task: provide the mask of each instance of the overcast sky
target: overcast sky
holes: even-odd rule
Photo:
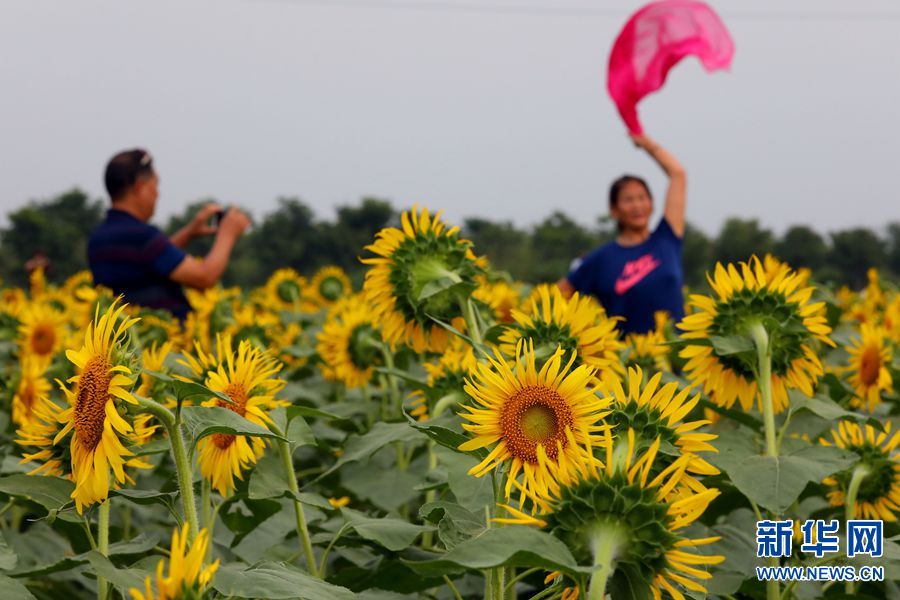
[[[280,195],[300,195],[322,217],[332,217],[335,205],[354,203],[363,195],[386,196],[402,207],[417,202],[445,211],[451,221],[475,215],[530,225],[558,208],[590,224],[604,211],[608,182],[626,170],[646,175],[661,198],[665,181],[652,161],[632,147],[605,88],[606,61],[615,34],[641,2],[565,0],[245,0],[156,2],[1,0],[0,23],[0,215],[33,198],[46,198],[76,185],[103,198],[102,169],[111,153],[139,145],[153,152],[162,183],[158,215],[164,217],[196,199],[211,196],[265,213]],[[754,2],[712,1],[735,38],[736,51],[731,73],[706,74],[693,58],[673,70],[664,89],[641,104],[645,129],[680,158],[689,173],[688,219],[713,232],[727,216],[756,217],[779,232],[792,223],[808,223],[823,231],[900,219],[900,6],[893,1],[770,0]]]

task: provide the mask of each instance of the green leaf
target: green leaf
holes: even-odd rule
[[[213,585],[218,592],[226,596],[234,596],[244,598],[268,598],[272,600],[292,599],[301,598],[305,600],[353,600],[356,595],[350,590],[324,582],[298,570],[279,563],[262,563],[251,568],[232,563],[224,565],[217,571]]]
[[[485,529],[484,517],[476,514],[453,502],[439,501],[427,503],[419,509],[419,516],[438,526],[438,536],[447,549],[451,549],[457,545],[482,533]]]
[[[375,371],[382,374],[398,378],[410,384],[417,389],[429,389],[430,387],[425,380],[415,377],[407,371],[398,369],[394,369],[383,367],[375,367]]]
[[[618,565],[610,581],[607,589],[610,595],[612,600],[650,600],[652,596],[648,583],[635,566],[626,563]]]
[[[481,535],[461,543],[447,552],[430,560],[420,561],[403,561],[419,574],[427,576],[437,576],[461,573],[468,569],[481,570],[501,566],[538,567],[548,570],[559,570],[571,575],[581,572],[569,550],[564,543],[547,533],[528,527],[502,527],[488,529]]]
[[[35,598],[27,588],[20,582],[4,575],[0,575],[0,598],[7,600],[35,600]]]
[[[350,435],[347,439],[342,456],[327,470],[316,479],[318,480],[332,473],[347,463],[369,458],[378,450],[386,445],[396,441],[407,442],[418,439],[419,435],[416,430],[411,428],[405,423],[388,423],[380,421],[374,425],[370,431],[362,435]]]
[[[129,591],[131,588],[144,589],[144,579],[152,573],[144,570],[131,568],[118,568],[105,556],[95,551],[91,551],[85,555],[87,560],[91,566],[91,570],[99,577],[103,577],[121,592],[123,597],[130,597]]]
[[[726,469],[733,483],[744,495],[755,503],[777,514],[781,514],[795,501],[810,482],[817,482],[834,473],[848,468],[860,458],[853,453],[835,447],[817,446],[810,445],[791,454],[776,457],[764,456],[749,456],[741,463]]]
[[[74,483],[58,477],[20,474],[13,474],[0,479],[0,492],[17,497],[25,498],[39,504],[49,510],[59,510],[70,502],[71,496],[74,489]]]
[[[286,434],[292,450],[302,446],[316,446],[316,439],[308,423],[301,416],[296,416],[289,421]]]
[[[715,354],[719,356],[724,356],[756,351],[752,340],[748,336],[735,335],[726,337],[718,336],[710,336],[710,340],[712,344]]]
[[[333,413],[311,407],[301,406],[291,406],[287,408],[288,421],[296,417],[307,417],[320,418],[330,420],[342,420],[346,418]]]
[[[434,531],[435,527],[416,525],[403,520],[389,517],[381,518],[372,518],[353,510],[342,508],[341,513],[358,535],[367,540],[372,541],[394,552],[407,549],[422,532]]]
[[[836,421],[842,419],[847,419],[860,420],[860,415],[846,410],[838,404],[832,400],[819,397],[808,397],[804,395],[797,395],[791,394],[791,410],[795,412],[800,410],[805,409],[829,421]]]
[[[18,556],[8,545],[4,535],[0,535],[0,570],[7,571],[15,568],[18,560]]]
[[[477,450],[464,452],[458,449],[460,445],[472,439],[463,434],[452,430],[438,423],[448,423],[445,418],[435,421],[431,421],[419,422],[408,414],[404,412],[408,422],[411,427],[423,433],[438,444],[449,449],[462,454],[467,454],[482,459],[487,455],[487,450],[482,448]]]
[[[419,303],[427,299],[440,293],[450,290],[461,283],[458,276],[454,277],[444,276],[429,281],[422,287],[416,299]]]
[[[229,404],[234,404],[230,397],[223,393],[212,390],[202,384],[194,382],[176,379],[164,373],[148,370],[143,371],[155,379],[165,382],[169,388],[171,388],[176,398],[179,402],[196,397],[202,397],[206,399],[213,397],[217,398]]]
[[[188,406],[182,409],[182,419],[192,441],[191,447],[196,446],[197,442],[204,437],[217,433],[233,435],[242,435],[277,439],[284,440],[266,428],[251,422],[230,409],[219,407]]]
[[[481,461],[467,454],[460,454],[445,448],[435,448],[434,451],[438,458],[440,466],[445,470],[449,487],[459,504],[464,508],[476,514],[484,514],[485,508],[492,506],[495,500],[491,476],[474,477],[468,472]]]

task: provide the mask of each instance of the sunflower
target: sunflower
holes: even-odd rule
[[[185,598],[201,598],[218,567],[220,560],[208,565],[204,564],[210,541],[209,531],[201,529],[188,551],[188,525],[186,524],[174,531],[168,560],[169,564],[168,576],[165,575],[166,559],[159,560],[156,571],[156,591],[154,595],[152,577],[148,576],[145,581],[144,591],[132,587],[129,591],[133,600],[175,600]]]
[[[856,501],[856,513],[860,518],[893,521],[897,520],[895,513],[900,509],[900,463],[895,452],[900,442],[900,433],[891,433],[891,422],[885,422],[884,431],[876,431],[872,426],[867,424],[862,429],[858,424],[848,421],[841,421],[836,429],[831,431],[831,441],[825,438],[820,439],[820,443],[827,446],[833,445],[859,454],[861,458],[858,464],[869,471],[860,484]],[[855,467],[824,479],[823,483],[830,488],[828,497],[832,506],[843,506]]]
[[[375,243],[365,247],[376,257],[360,259],[364,264],[371,265],[365,277],[364,292],[373,310],[375,320],[381,324],[385,340],[392,346],[399,342],[405,343],[420,353],[428,350],[441,353],[446,347],[449,332],[433,320],[439,320],[461,330],[464,326],[463,306],[476,286],[475,277],[484,269],[471,250],[471,242],[460,238],[456,227],[447,229],[437,213],[432,219],[427,209],[414,206],[411,211],[402,213],[402,229],[386,228],[377,233]]]
[[[892,352],[885,340],[885,329],[863,322],[860,327],[861,337],[855,339],[845,348],[849,355],[849,365],[844,370],[849,376],[849,382],[854,389],[856,395],[851,402],[855,408],[865,408],[872,413],[881,401],[881,392],[890,393],[892,389],[892,377],[887,367],[892,362]]]
[[[235,352],[229,350],[219,357],[218,367],[209,371],[205,383],[209,389],[225,394],[232,400],[231,404],[215,397],[203,402],[203,406],[217,406],[229,409],[248,420],[263,427],[270,423],[269,411],[286,403],[275,399],[275,395],[286,383],[276,378],[281,365],[247,341],[242,341]],[[264,452],[265,443],[261,438],[217,433],[202,439],[198,444],[200,472],[224,496],[228,496],[235,488],[234,478],[242,479],[244,470],[257,462]]]
[[[900,343],[900,293],[895,293],[885,308],[883,319],[883,325],[890,339],[896,343]]]
[[[14,393],[12,401],[12,420],[14,424],[21,425],[33,419],[33,410],[42,397],[46,397],[51,389],[50,383],[45,376],[45,369],[41,361],[28,355],[22,355],[19,366],[19,381]]]
[[[79,351],[68,350],[66,356],[77,368],[77,374],[68,380],[72,387],[61,385],[70,405],[58,415],[58,421],[65,426],[57,434],[53,444],[59,443],[68,433],[72,432],[70,448],[72,473],[76,486],[72,495],[79,513],[83,512],[83,506],[107,499],[110,485],[109,470],[113,471],[115,483],[122,484],[127,481],[123,466],[150,468],[150,465],[137,458],[123,445],[120,435],[126,437],[133,432],[133,427],[120,414],[114,399],[137,404],[130,390],[134,383],[131,370],[124,363],[129,353],[118,346],[138,319],[120,318],[126,306],[115,303],[101,316],[97,310],[94,321],[87,328],[83,345]]]
[[[63,427],[59,418],[63,408],[45,396],[39,396],[32,407],[32,418],[20,425],[16,432],[17,436],[15,443],[23,447],[23,457],[20,461],[21,464],[32,462],[40,463],[28,473],[62,477],[69,476],[67,466],[71,461],[70,446],[65,444],[62,439],[59,444],[55,442]]]
[[[654,315],[656,328],[646,333],[629,333],[624,340],[625,349],[623,361],[627,367],[639,367],[649,371],[671,371],[670,359],[670,347],[666,345],[666,327],[669,319],[667,311],[656,311]]]
[[[291,268],[283,268],[277,270],[270,276],[265,285],[268,305],[274,310],[287,311],[296,311],[308,313],[317,311],[317,307],[308,297],[307,291],[308,285],[307,280]]]
[[[142,343],[145,347],[153,345],[168,344],[172,350],[179,344],[182,334],[181,329],[177,321],[172,318],[167,318],[159,314],[147,312],[140,313],[141,320],[137,325],[138,336]]]
[[[409,414],[422,421],[433,415],[436,408],[441,404],[440,413],[448,403],[455,404],[462,399],[459,391],[463,388],[466,378],[475,370],[477,363],[472,347],[460,338],[455,337],[451,341],[446,351],[437,358],[423,364],[427,374],[428,390],[416,390],[410,394],[412,408]]]
[[[519,308],[521,301],[521,290],[519,285],[511,284],[501,280],[490,281],[484,276],[479,276],[477,279],[479,286],[473,293],[472,297],[488,306],[493,314],[494,320],[498,323],[509,324],[514,322],[512,311]]]
[[[28,303],[21,312],[19,316],[19,345],[22,355],[28,355],[34,357],[45,367],[49,365],[55,355],[66,343],[68,334],[65,315],[60,311],[46,303],[38,301]]]
[[[264,348],[270,345],[271,339],[271,332],[279,326],[281,322],[277,315],[266,308],[256,307],[250,304],[244,303],[239,299],[235,299],[232,303],[232,310],[228,325],[224,327],[223,332],[231,336],[236,344],[246,339],[258,346]]]
[[[348,388],[363,387],[371,381],[375,367],[383,364],[382,354],[380,349],[381,339],[378,325],[368,304],[359,295],[342,302],[332,310],[317,337],[316,350],[321,358],[320,369],[326,380],[341,382]]]
[[[30,290],[29,295],[33,301],[41,298],[45,293],[47,289],[46,275],[45,272],[44,267],[40,266],[31,271],[29,275],[29,286]]]
[[[831,330],[826,321],[824,302],[809,303],[815,288],[802,285],[800,278],[784,265],[776,274],[767,273],[758,259],[754,257],[747,263],[740,263],[740,270],[731,264],[726,268],[719,262],[710,283],[717,296],[691,295],[689,302],[696,309],[679,324],[686,346],[680,351],[680,357],[687,359],[685,369],[687,377],[702,387],[719,406],[729,408],[739,399],[742,407],[749,411],[758,395],[756,379],[757,357],[753,346],[739,352],[717,354],[714,344],[719,340],[747,336],[750,328],[759,322],[766,328],[772,357],[772,382],[774,410],[779,413],[788,406],[788,389],[798,388],[808,396],[813,396],[815,383],[823,373],[822,363],[811,346],[814,339],[834,347],[834,343],[828,336]]]
[[[689,538],[684,530],[699,518],[720,491],[700,486],[687,486],[682,480],[691,458],[683,455],[664,468],[658,466],[660,439],[656,441],[636,460],[634,431],[629,429],[625,441],[620,437],[614,444],[607,429],[606,460],[604,465],[592,456],[571,471],[578,477],[554,493],[544,496],[528,493],[543,512],[534,517],[504,504],[511,517],[494,519],[499,522],[544,527],[567,544],[581,564],[590,560],[591,546],[598,542],[609,545],[614,569],[628,567],[635,576],[630,581],[645,582],[654,598],[660,600],[665,592],[676,600],[686,599],[680,587],[693,592],[706,593],[706,588],[696,580],[708,580],[713,576],[703,567],[722,563],[725,557],[698,554],[690,550],[698,546],[717,542],[719,537]]]
[[[581,596],[581,591],[579,585],[563,587],[559,600],[578,600]],[[565,580],[562,573],[559,571],[553,571],[548,573],[543,582],[546,585],[562,585]]]
[[[791,270],[790,266],[773,255],[766,253],[762,262],[764,270],[770,278],[774,278],[778,276],[780,272],[786,269]],[[800,282],[800,285],[807,285],[812,274],[810,269],[804,267],[796,270],[795,273]]]
[[[710,424],[708,420],[684,421],[699,402],[701,394],[690,395],[691,389],[686,387],[679,392],[677,381],[660,386],[662,373],[656,373],[642,386],[644,376],[641,368],[629,368],[627,376],[627,392],[620,382],[614,381],[610,388],[614,402],[606,421],[617,431],[635,430],[639,437],[639,444],[649,445],[657,439],[673,448],[677,448],[681,454],[690,456],[686,472],[702,475],[716,475],[720,471],[696,454],[700,452],[717,452],[716,448],[709,443],[719,437],[714,434],[698,432],[701,427]],[[673,456],[663,454],[657,460],[658,465],[669,466],[667,460]]]
[[[609,318],[599,304],[592,298],[575,293],[571,298],[565,298],[557,286],[544,284],[535,289],[526,305],[527,312],[513,310],[512,315],[515,323],[509,326],[500,337],[500,349],[508,356],[513,356],[520,340],[529,339],[537,346],[539,353],[548,354],[560,346],[565,352],[575,352],[576,366],[584,364],[592,368],[602,380],[608,381],[620,378],[621,365],[618,355],[624,344],[618,339],[616,325],[618,318]]]
[[[309,289],[309,295],[314,302],[320,306],[326,308],[332,306],[335,302],[341,298],[352,294],[352,286],[349,279],[345,273],[340,267],[334,266],[326,266],[317,271],[310,282]]]
[[[464,405],[460,416],[468,422],[461,426],[475,436],[458,448],[464,452],[492,446],[486,458],[470,470],[469,474],[480,477],[508,463],[508,473],[505,495],[509,497],[514,481],[522,477],[522,490],[542,494],[560,489],[556,480],[571,477],[570,470],[591,459],[591,448],[602,442],[601,432],[607,428],[602,419],[608,413],[609,399],[597,397],[594,385],[594,370],[585,365],[571,369],[577,356],[573,351],[566,365],[562,363],[563,351],[557,350],[538,371],[532,342],[521,341],[516,350],[516,364],[513,369],[501,355],[479,363],[465,383],[465,391],[475,402],[471,405]]]
[[[7,288],[0,290],[0,313],[4,313],[13,317],[18,317],[27,305],[27,300],[24,291],[20,288]]]

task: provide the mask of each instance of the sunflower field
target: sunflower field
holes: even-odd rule
[[[29,289],[3,288],[0,300],[0,599],[199,599],[203,598],[404,599],[759,599],[900,597],[900,436],[891,425],[900,408],[895,386],[900,328],[900,292],[871,272],[866,290],[829,289],[770,256],[712,268],[708,287],[687,296],[687,316],[679,324],[658,313],[655,331],[621,338],[616,322],[590,297],[564,297],[556,286],[526,286],[497,273],[440,215],[415,207],[361,250],[366,279],[358,291],[341,269],[325,268],[308,280],[291,269],[278,269],[261,289],[214,289],[189,293],[193,311],[184,322],[124,303],[82,273],[55,287],[35,271]],[[883,581],[760,581],[757,566],[883,566]],[[845,523],[851,519],[883,521],[882,551],[848,555]],[[784,523],[789,530],[780,555],[759,558],[759,522]]]

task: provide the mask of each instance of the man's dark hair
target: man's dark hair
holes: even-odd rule
[[[134,149],[120,152],[111,158],[106,167],[104,179],[106,188],[111,200],[115,202],[127,193],[140,178],[150,176],[154,173],[152,160],[152,156],[143,149]]]

